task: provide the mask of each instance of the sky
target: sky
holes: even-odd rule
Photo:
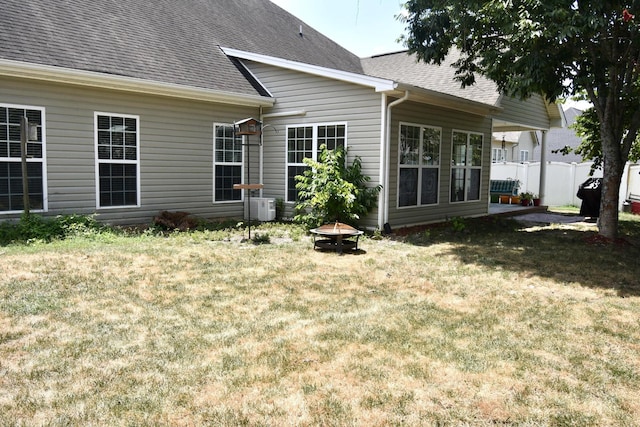
[[[299,18],[307,24],[358,56],[367,57],[378,54],[394,52],[404,49],[401,43],[396,41],[404,31],[404,25],[395,18],[402,10],[403,1],[395,0],[271,0],[271,1]]]
[[[307,24],[358,56],[365,57],[404,50],[403,45],[396,40],[404,33],[405,25],[396,19],[403,9],[402,5],[405,1],[393,0],[271,0],[271,1],[299,18]],[[580,102],[566,101],[563,107],[567,108],[572,106],[581,109],[586,109],[590,104],[586,102]]]

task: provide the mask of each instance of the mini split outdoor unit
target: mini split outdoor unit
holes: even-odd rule
[[[250,202],[251,219],[256,219],[260,221],[271,221],[275,219],[275,199],[271,198],[251,197]]]

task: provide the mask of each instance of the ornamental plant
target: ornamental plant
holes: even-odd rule
[[[307,158],[303,161],[308,167],[302,175],[296,176],[296,188],[298,192],[298,201],[294,221],[313,227],[336,221],[354,225],[376,207],[379,191],[383,188],[379,185],[372,187],[367,186],[370,178],[362,173],[362,166],[360,157],[356,157],[350,166],[346,164],[347,151],[341,148],[329,151],[324,144],[320,148],[319,161]]]

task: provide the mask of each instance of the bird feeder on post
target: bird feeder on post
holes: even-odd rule
[[[250,154],[250,146],[260,146],[259,142],[253,144],[249,142],[249,137],[253,135],[260,137],[261,132],[262,122],[252,118],[247,118],[234,123],[234,134],[242,136],[242,145],[247,147],[247,183],[236,184],[232,187],[235,189],[247,190],[248,218],[248,239],[251,240],[251,191],[254,190],[263,188],[263,184],[254,184],[250,183],[251,177],[250,169],[251,165]]]
[[[30,204],[27,165],[27,143],[30,141],[37,141],[38,138],[37,133],[37,124],[30,124],[25,114],[21,119],[20,125],[21,135],[21,165],[22,179],[23,201],[23,207],[25,216],[30,215]]]

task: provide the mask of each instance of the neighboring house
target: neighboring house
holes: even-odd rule
[[[511,162],[515,162],[519,160],[528,153],[529,147],[524,148],[525,153],[520,152],[522,149],[520,144],[520,140],[523,132],[499,132],[493,134],[492,145],[492,152],[491,159],[492,163]]]
[[[547,135],[547,161],[574,163],[580,163],[584,161],[588,161],[588,159],[583,159],[581,155],[572,153],[565,155],[559,152],[553,153],[567,146],[573,149],[577,148],[582,142],[581,138],[577,136],[575,132],[571,127],[575,122],[577,118],[582,114],[581,110],[571,107],[563,111],[566,119],[566,126],[562,128],[555,128],[550,130]],[[539,146],[536,154],[538,162],[540,158]],[[536,137],[540,138],[539,133]]]
[[[455,216],[479,216],[487,213],[492,134],[498,132],[547,130],[563,124],[559,108],[536,96],[524,102],[499,95],[494,84],[481,77],[473,88],[461,89],[450,66],[424,65],[403,52],[360,59],[268,0],[174,2],[138,0],[99,2],[4,0],[0,24],[0,218],[17,218],[22,208],[19,119],[23,114],[38,125],[37,140],[28,144],[28,169],[32,209],[46,215],[96,213],[99,220],[115,223],[147,222],[161,210],[182,210],[206,218],[244,216],[244,192],[233,187],[237,182],[265,184],[255,195],[283,199],[289,216],[296,200],[295,176],[305,169],[304,157],[316,158],[320,145],[349,147],[349,157],[360,156],[372,185],[383,184],[377,209],[362,224],[373,229],[389,222],[393,227],[432,222]],[[242,146],[232,133],[232,123],[252,116],[264,123],[260,145]]]
[[[492,148],[492,163],[503,162],[540,162],[541,156],[541,145],[542,135],[541,131],[532,131],[528,132],[501,132],[493,135]],[[558,151],[567,146],[573,149],[577,148],[582,142],[570,126],[575,123],[576,119],[583,111],[570,107],[564,111],[566,126],[559,128],[552,128],[547,132],[546,141],[547,161],[572,163],[573,162],[579,163],[584,161],[582,156],[572,153],[565,155]]]

